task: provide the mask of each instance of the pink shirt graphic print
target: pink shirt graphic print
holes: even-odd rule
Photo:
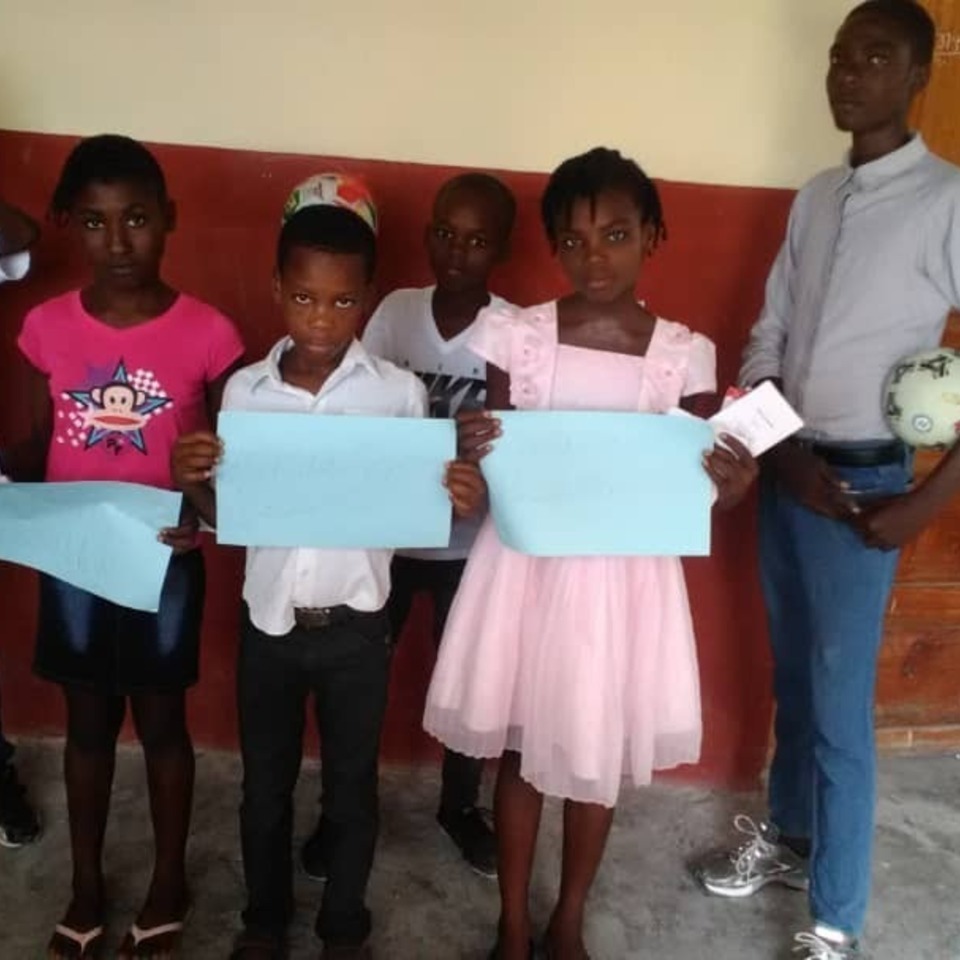
[[[76,291],[44,303],[27,314],[18,344],[30,363],[48,377],[53,408],[53,426],[47,466],[48,481],[117,480],[170,488],[169,456],[178,435],[206,426],[205,386],[219,377],[243,354],[242,342],[231,322],[218,311],[182,293],[166,313],[130,328],[111,328],[86,312]]]

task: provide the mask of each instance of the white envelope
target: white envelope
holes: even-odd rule
[[[709,420],[716,433],[726,433],[738,438],[756,458],[802,428],[803,421],[772,382],[766,381],[739,398],[731,402]]]

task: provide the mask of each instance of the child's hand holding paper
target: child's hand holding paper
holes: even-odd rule
[[[709,420],[716,434],[727,433],[735,437],[743,443],[754,457],[759,456],[799,430],[804,423],[772,382],[766,381],[728,404]]]

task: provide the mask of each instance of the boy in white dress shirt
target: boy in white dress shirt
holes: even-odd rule
[[[293,912],[292,861],[293,792],[301,763],[304,706],[312,693],[322,746],[323,822],[327,879],[316,927],[327,959],[368,957],[371,917],[364,900],[378,832],[377,770],[380,735],[386,705],[392,640],[386,605],[390,590],[390,550],[252,549],[248,549],[244,590],[245,611],[238,670],[240,734],[244,771],[241,831],[248,901],[242,934],[232,956],[238,960],[285,957],[285,932]],[[364,186],[353,178],[321,174],[296,187],[288,203],[279,240],[274,290],[289,333],[260,361],[237,372],[226,385],[222,409],[319,415],[357,413],[374,416],[424,417],[428,396],[416,376],[369,354],[355,337],[371,303],[376,246],[376,210]],[[215,523],[215,496],[208,479],[220,455],[219,440],[210,433],[183,436],[174,455],[174,477],[208,523]],[[473,465],[457,462],[449,466],[445,482],[457,513],[477,510],[485,492],[482,479]]]
[[[486,393],[486,365],[468,347],[479,312],[487,306],[502,307],[506,302],[489,290],[491,272],[507,258],[516,209],[515,197],[506,185],[488,173],[468,172],[447,180],[438,191],[425,233],[425,247],[436,283],[428,287],[395,290],[384,298],[364,330],[362,343],[370,353],[417,374],[427,387],[432,418],[452,418],[462,411],[483,409]],[[388,608],[393,636],[399,640],[416,594],[428,593],[433,605],[432,633],[435,646],[439,646],[449,611],[480,524],[480,517],[456,520],[449,545],[442,549],[398,551],[391,566],[392,585]],[[477,807],[484,761],[445,750],[437,820],[473,870],[487,877],[496,877],[496,843],[490,825]],[[303,847],[300,860],[306,873],[317,880],[326,874],[322,820]]]

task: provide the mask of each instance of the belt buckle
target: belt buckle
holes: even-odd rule
[[[331,625],[332,619],[332,612],[331,608],[299,608],[295,610],[295,620],[300,627],[309,630],[322,629]]]

